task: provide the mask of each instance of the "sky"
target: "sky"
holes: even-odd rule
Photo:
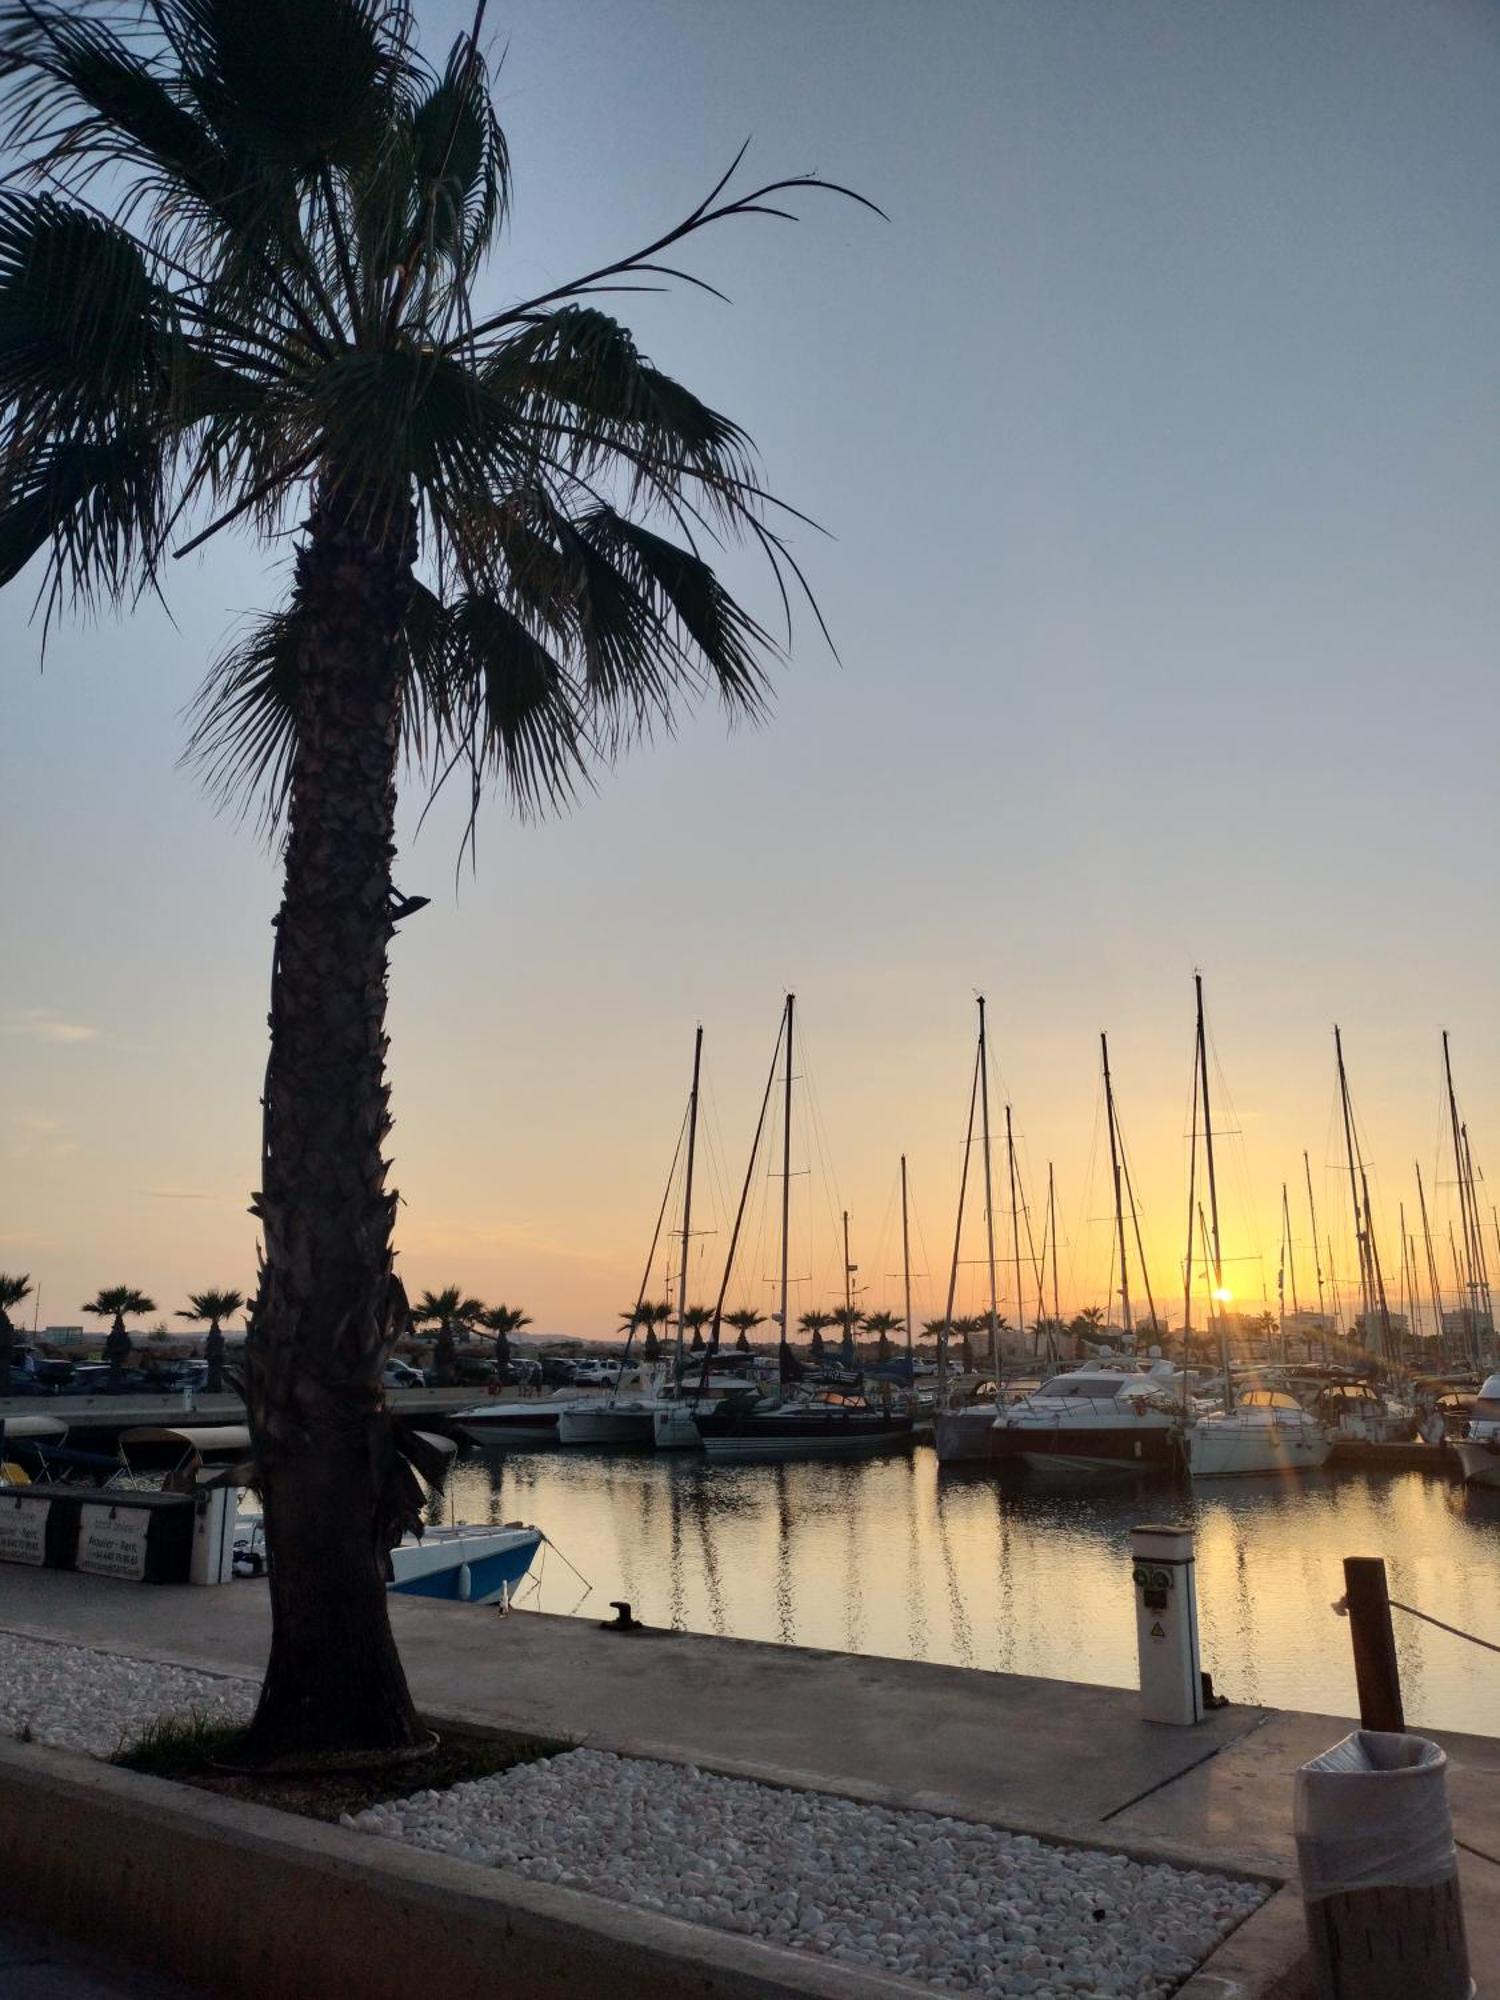
[[[410,1291],[454,1281],[559,1333],[603,1334],[636,1293],[686,1095],[694,1025],[705,1026],[705,1172],[690,1284],[711,1299],[784,997],[794,988],[806,1032],[794,1136],[797,1311],[842,1288],[836,1217],[847,1207],[862,1304],[899,1307],[896,1161],[909,1156],[918,1316],[939,1311],[948,1276],[978,991],[989,996],[996,1133],[1009,1100],[1036,1228],[1055,1162],[1063,1307],[1107,1302],[1111,1203],[1100,1150],[1098,1032],[1106,1029],[1156,1291],[1180,1286],[1195,968],[1205,977],[1235,1296],[1274,1295],[1281,1181],[1291,1182],[1299,1289],[1311,1293],[1303,1150],[1340,1276],[1353,1267],[1334,1101],[1332,1023],[1341,1022],[1388,1266],[1420,1160],[1441,1244],[1454,1200],[1440,1146],[1442,1026],[1480,1165],[1500,1159],[1494,889],[1500,514],[1500,13],[1487,0],[767,1],[519,0],[488,18],[506,52],[498,93],[515,166],[515,220],[485,284],[496,302],[553,284],[647,240],[696,203],[748,137],[747,173],[818,172],[861,190],[889,220],[824,195],[802,197],[799,224],[739,221],[693,249],[689,267],[729,292],[618,300],[646,353],[752,432],[772,488],[822,525],[795,535],[838,651],[799,618],[766,727],[729,729],[711,708],[629,758],[569,818],[520,827],[497,800],[480,821],[477,869],[459,868],[457,810],[406,794],[398,885],[433,899],[394,942],[390,1025],[400,1269]],[[55,629],[43,664],[27,578],[0,596],[0,1265],[41,1283],[40,1322],[70,1324],[98,1285],[132,1282],[173,1312],[191,1287],[249,1286],[276,857],[180,768],[185,704],[238,617],[277,598],[278,560],[226,535],[173,569],[169,607]],[[769,1311],[774,1250],[761,1216],[734,1292]],[[765,571],[736,554],[726,572],[767,618],[778,608]],[[972,1206],[959,1294],[977,1310],[983,1245]],[[422,0],[428,48],[442,55],[461,10]],[[996,1150],[996,1224],[1010,1232],[1003,1148]]]

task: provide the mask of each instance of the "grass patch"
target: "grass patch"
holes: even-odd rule
[[[500,1734],[495,1736],[445,1735],[434,1753],[416,1762],[380,1770],[273,1776],[226,1771],[222,1766],[233,1761],[244,1736],[244,1727],[198,1711],[158,1719],[139,1739],[117,1751],[111,1762],[129,1769],[186,1784],[227,1797],[248,1800],[326,1822],[426,1790],[441,1790],[559,1753],[571,1746],[550,1740]]]

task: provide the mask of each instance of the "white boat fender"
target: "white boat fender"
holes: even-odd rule
[[[466,1562],[459,1565],[457,1580],[457,1593],[460,1601],[467,1602],[471,1600],[472,1581],[470,1565]]]

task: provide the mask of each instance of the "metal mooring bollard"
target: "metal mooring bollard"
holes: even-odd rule
[[[1142,1720],[1181,1726],[1197,1724],[1204,1719],[1203,1680],[1200,1668],[1193,1530],[1179,1525],[1143,1525],[1131,1530],[1131,1544],[1137,1625]]]

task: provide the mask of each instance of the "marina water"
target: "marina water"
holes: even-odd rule
[[[845,1463],[710,1465],[697,1455],[559,1452],[480,1455],[456,1469],[451,1511],[471,1521],[530,1520],[555,1543],[521,1601],[530,1608],[605,1620],[610,1599],[625,1598],[648,1623],[699,1632],[1105,1684],[1134,1685],[1136,1656],[1127,1531],[1140,1520],[1184,1519],[1196,1527],[1203,1662],[1231,1700],[1344,1714],[1357,1711],[1347,1624],[1330,1609],[1341,1593],[1344,1555],[1384,1555],[1393,1597],[1490,1640],[1500,1640],[1500,1498],[1417,1474],[1321,1473],[1289,1481],[1075,1485],[942,1470],[927,1447],[911,1455]],[[1394,1616],[1409,1722],[1500,1735],[1500,1658],[1398,1612]],[[586,1596],[558,1551],[594,1586]]]

